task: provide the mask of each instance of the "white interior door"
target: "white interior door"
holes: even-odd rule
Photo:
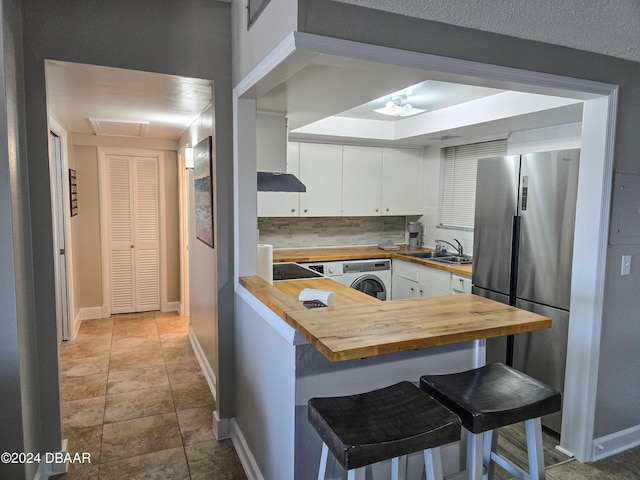
[[[56,321],[59,341],[71,340],[73,335],[72,320],[72,291],[70,277],[71,273],[70,262],[69,210],[69,193],[68,189],[69,171],[67,167],[62,137],[50,130],[49,139],[49,152],[51,165],[52,203],[53,228],[54,232],[55,271],[56,279],[55,283],[56,299]]]
[[[156,157],[140,157],[107,155],[108,225],[110,285],[110,304],[112,313],[124,313],[160,310],[159,225],[158,192],[158,163]]]

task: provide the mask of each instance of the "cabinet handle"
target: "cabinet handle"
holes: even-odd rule
[[[386,211],[389,212],[389,208],[386,208]]]
[[[308,209],[304,209],[304,213],[307,213],[308,211]]]
[[[375,212],[379,212],[379,209],[377,208],[376,207]]]
[[[295,209],[291,209],[291,213],[294,213],[295,211]]]

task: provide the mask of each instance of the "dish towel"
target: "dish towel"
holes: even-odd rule
[[[301,291],[299,295],[299,301],[318,301],[322,302],[325,306],[335,306],[335,293],[330,291],[306,288]]]

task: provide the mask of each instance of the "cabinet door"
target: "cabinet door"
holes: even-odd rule
[[[383,149],[375,147],[351,146],[343,146],[343,153],[342,216],[380,216],[381,200],[382,168]]]
[[[453,274],[451,276],[451,293],[471,293],[471,278],[464,276]]]
[[[296,192],[257,192],[257,213],[258,217],[284,217],[299,216],[299,198],[300,194]],[[290,173],[299,177],[299,144],[296,142],[289,142],[287,149],[286,173]]]
[[[392,272],[393,276],[397,276],[411,280],[417,283],[418,279],[418,271],[419,265],[415,263],[394,258],[392,261]]]
[[[425,266],[419,266],[418,273],[419,290],[421,291],[421,296],[429,296],[446,295],[450,293],[451,273],[447,271]]]
[[[417,297],[418,295],[418,283],[414,281],[398,276],[393,275],[392,280],[392,299],[394,300]]]
[[[340,216],[342,205],[342,145],[300,143],[300,180],[305,184],[307,191],[299,194],[300,198],[300,216],[314,217],[323,216]]]
[[[420,151],[416,149],[383,148],[382,198],[381,205],[382,215],[414,215],[419,214],[420,160]]]

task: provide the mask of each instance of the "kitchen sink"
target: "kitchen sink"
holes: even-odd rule
[[[416,258],[429,259],[434,259],[440,257],[449,257],[451,254],[444,254],[439,252],[433,251],[418,251],[414,252],[406,252],[400,253],[400,255],[412,257]]]
[[[455,255],[448,255],[450,256],[445,256],[437,258],[432,258],[432,260],[440,263],[447,264],[451,264],[464,265],[473,263],[471,257]]]
[[[472,258],[465,255],[455,255],[433,251],[417,251],[415,252],[404,252],[399,255],[431,260],[440,263],[454,265],[464,265],[472,263]]]

